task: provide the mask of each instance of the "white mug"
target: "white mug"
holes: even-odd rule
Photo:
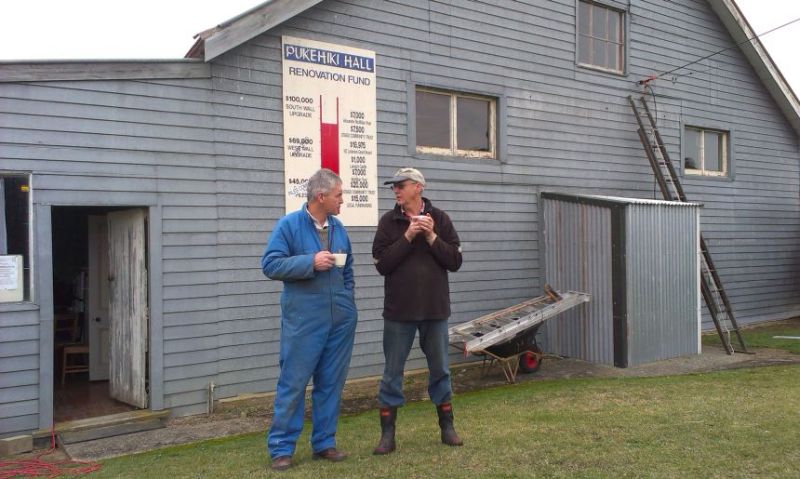
[[[335,265],[338,267],[344,267],[346,262],[347,257],[347,253],[334,253],[335,261]]]

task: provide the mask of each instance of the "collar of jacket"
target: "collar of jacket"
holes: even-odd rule
[[[301,206],[300,210],[303,214],[302,216],[304,217],[306,222],[316,231],[316,228],[314,220],[311,216],[310,212],[307,208],[309,203],[305,202]],[[333,227],[335,223],[335,217],[329,214],[325,217],[328,224],[328,229]]]
[[[409,221],[407,217],[404,214],[400,205],[396,203],[394,208],[394,212],[393,216],[394,220],[400,220]],[[432,212],[432,203],[426,198],[422,196],[423,208],[422,215]]]

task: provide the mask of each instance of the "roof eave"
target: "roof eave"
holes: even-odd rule
[[[218,31],[220,27],[218,26],[206,30],[195,35],[195,42],[190,49],[185,55],[184,58],[189,58],[203,60],[204,62],[205,48],[205,40]]]
[[[269,0],[238,16],[218,26],[213,34],[203,41],[203,48],[205,60],[207,62],[240,45],[269,30],[321,2],[323,0]],[[199,47],[195,45],[191,51],[199,52]]]
[[[800,138],[800,101],[772,59],[738,7],[734,0],[709,0],[710,5],[740,48],[746,58],[797,134]]]
[[[0,61],[0,83],[13,82],[72,81],[76,80],[116,80],[210,78],[210,66],[201,60],[191,59],[177,59],[101,60],[93,59],[91,60],[43,60],[21,61]]]

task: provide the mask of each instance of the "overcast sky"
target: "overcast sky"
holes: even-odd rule
[[[0,60],[63,59],[182,58],[194,42],[193,35],[227,20],[261,3],[259,0],[0,0],[0,18],[4,19],[0,34]],[[800,63],[797,52],[800,45],[800,21],[789,26],[765,36],[762,41],[796,93],[800,94]],[[800,0],[736,0],[756,32],[761,33],[789,21],[800,17]]]

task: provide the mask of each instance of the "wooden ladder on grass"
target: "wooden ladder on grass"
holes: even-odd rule
[[[638,133],[664,199],[668,201],[687,202],[686,196],[656,125],[654,118],[651,114],[644,97],[639,97],[638,102],[630,95],[628,98],[638,124]],[[730,332],[734,331],[740,346],[740,352],[748,352],[729,300],[713,262],[702,232],[700,236],[701,262],[701,292],[723,345],[729,355],[735,351],[730,338]]]

